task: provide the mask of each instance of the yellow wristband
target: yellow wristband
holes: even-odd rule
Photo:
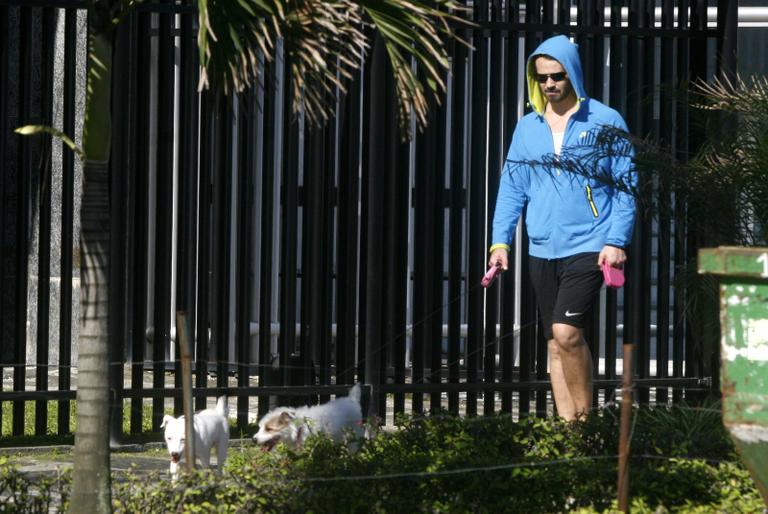
[[[502,243],[498,243],[492,245],[489,250],[489,254],[493,252],[497,249],[503,248],[509,252],[510,248],[510,246],[506,244]]]

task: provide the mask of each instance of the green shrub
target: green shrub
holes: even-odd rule
[[[24,474],[9,462],[8,457],[0,456],[0,513],[48,514],[52,512],[65,512],[68,500],[68,496],[71,482],[71,474],[66,471],[54,477],[31,477]]]
[[[112,482],[115,513],[147,512],[286,513],[296,512],[341,513],[433,512],[438,513],[490,512],[497,513],[616,512],[616,476],[619,409],[609,408],[596,411],[584,421],[570,424],[557,419],[526,418],[515,422],[510,416],[464,419],[442,413],[424,418],[398,418],[398,431],[381,433],[373,440],[361,441],[358,452],[320,436],[309,440],[299,452],[279,444],[272,453],[250,446],[232,449],[222,473],[199,470],[172,483],[166,473],[121,476]],[[681,407],[635,409],[632,436],[632,456],[630,468],[630,496],[633,513],[691,512],[758,512],[764,507],[750,476],[739,463],[715,408],[697,411]]]

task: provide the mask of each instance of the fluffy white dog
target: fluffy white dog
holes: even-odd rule
[[[306,438],[317,433],[325,433],[338,442],[343,441],[346,434],[351,434],[358,437],[363,436],[362,411],[360,402],[361,388],[358,383],[350,389],[348,396],[344,397],[338,397],[322,405],[295,408],[291,407],[278,407],[273,409],[259,421],[259,431],[253,436],[253,440],[258,444],[263,446],[265,450],[271,450],[280,440],[297,450]]]
[[[210,467],[211,450],[215,445],[217,458],[217,465],[220,470],[226,458],[229,439],[228,409],[226,396],[220,396],[214,409],[206,409],[194,414],[193,419],[195,457],[203,467]],[[178,465],[184,453],[185,441],[185,426],[184,415],[177,418],[167,415],[162,420],[161,428],[165,428],[165,441],[171,458],[170,471],[173,479],[178,478]]]

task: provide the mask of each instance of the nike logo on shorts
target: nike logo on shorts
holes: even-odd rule
[[[577,312],[573,313],[568,310],[566,310],[565,315],[567,317],[572,317],[581,315],[583,313]]]

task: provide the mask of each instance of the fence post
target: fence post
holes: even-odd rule
[[[629,479],[630,429],[633,398],[632,384],[633,380],[633,364],[632,360],[634,348],[634,344],[623,344],[623,365],[622,398],[620,422],[619,459],[617,488],[619,511],[628,513]]]
[[[176,312],[178,342],[180,351],[182,378],[183,400],[183,412],[185,420],[185,434],[186,442],[184,448],[184,455],[186,462],[186,467],[188,471],[194,470],[195,462],[193,417],[192,400],[192,381],[191,370],[192,360],[190,347],[188,338],[186,314],[183,310]]]

